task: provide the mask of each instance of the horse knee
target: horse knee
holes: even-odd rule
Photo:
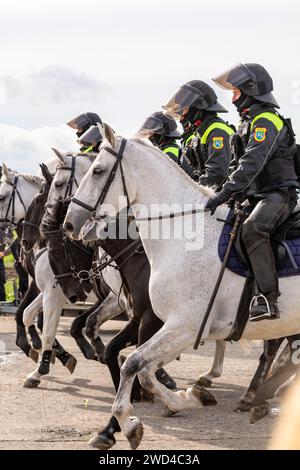
[[[153,383],[149,375],[150,372],[148,368],[146,367],[138,373],[138,378],[140,383],[143,388],[149,391],[151,391],[153,388]]]
[[[87,318],[86,325],[86,335],[91,339],[95,338],[95,330],[97,322],[97,314],[92,314]]]
[[[140,365],[140,361],[138,357],[135,353],[132,353],[126,360],[123,365],[120,372],[122,379],[124,380],[132,378],[139,372]]]

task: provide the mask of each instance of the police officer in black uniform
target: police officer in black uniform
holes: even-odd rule
[[[179,88],[165,106],[163,107],[168,114],[181,121],[184,131],[182,138],[183,151],[182,166],[189,174],[188,167],[190,164],[193,169],[192,177],[198,180],[200,184],[217,188],[225,181],[228,175],[230,161],[232,157],[230,143],[230,136],[234,133],[234,129],[217,116],[217,112],[223,113],[228,111],[218,102],[215,92],[209,85],[202,81],[198,80],[192,80]]]
[[[76,134],[79,139],[91,126],[96,126],[97,124],[101,124],[102,126],[102,121],[99,115],[95,113],[89,112],[85,112],[87,113],[82,113],[69,121],[67,124],[71,128],[76,130]],[[83,153],[89,153],[90,149],[89,149],[85,147],[79,150]]]
[[[243,224],[242,236],[258,287],[257,303],[253,305],[250,314],[250,321],[257,321],[270,318],[275,319],[279,317],[277,301],[279,295],[278,278],[273,254],[270,242],[270,236],[289,216],[296,206],[299,183],[295,169],[294,159],[296,154],[296,146],[294,134],[289,120],[282,117],[277,110],[279,106],[272,93],[273,83],[271,76],[260,64],[238,64],[228,71],[213,80],[224,88],[233,90],[233,102],[242,118],[242,122],[240,135],[245,145],[244,153],[238,161],[237,167],[223,187],[221,192],[209,200],[206,207],[213,213],[216,207],[232,198],[242,200],[248,199],[254,210]]]
[[[146,119],[137,133],[138,137],[148,138],[154,146],[158,147],[174,161],[179,164],[180,160],[180,146],[176,141],[181,138],[181,135],[177,129],[177,123],[172,117],[167,115],[162,112],[155,112]]]

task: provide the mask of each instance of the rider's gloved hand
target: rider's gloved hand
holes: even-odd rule
[[[206,204],[205,209],[205,211],[210,211],[211,215],[213,215],[218,206],[226,202],[230,199],[231,195],[232,194],[225,191],[221,191],[221,192],[210,198],[209,199]]]

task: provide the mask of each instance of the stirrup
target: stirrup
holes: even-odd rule
[[[255,302],[259,303],[258,302],[258,299],[261,298],[263,299],[267,307],[267,312],[270,317],[271,315],[271,313],[268,298],[267,300],[266,296],[261,293],[260,293],[256,295],[252,298],[249,308],[249,313],[251,313],[252,308]]]
[[[280,318],[279,311],[276,302],[274,302],[275,311],[271,313],[270,305],[268,300],[265,295],[264,296],[261,292],[252,298],[249,309],[249,321],[251,322],[258,321],[266,319],[276,319]],[[253,315],[252,309],[254,305],[255,302],[257,302],[257,306],[259,306],[258,301],[261,297],[262,298],[268,311],[259,313]]]

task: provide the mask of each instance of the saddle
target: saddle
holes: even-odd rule
[[[271,242],[279,278],[300,275],[300,209],[293,212],[290,216],[277,230],[271,237]],[[237,237],[231,251],[226,267],[236,274],[246,278],[238,308],[236,319],[227,341],[238,341],[241,337],[248,320],[249,307],[254,294],[254,288],[255,284],[252,272],[246,251],[244,247],[241,235],[242,231],[242,225],[240,225]],[[224,259],[234,221],[234,214],[231,209],[226,220],[219,240],[218,253],[221,261],[225,260]]]
[[[284,277],[300,275],[300,210],[298,209],[292,213],[288,219],[283,223],[271,237],[271,243],[275,259],[277,269],[279,277]],[[237,238],[228,260],[227,268],[234,273],[244,277],[251,275],[251,269],[241,236],[241,232],[242,226],[240,226]],[[223,261],[229,240],[234,218],[233,211],[230,211],[226,220],[219,240],[218,253],[221,261]]]

